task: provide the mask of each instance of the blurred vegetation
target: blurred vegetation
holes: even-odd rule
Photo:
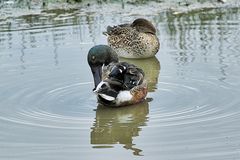
[[[44,4],[51,3],[72,3],[91,2],[104,3],[120,2],[136,4],[144,4],[148,2],[159,2],[157,3],[166,2],[184,3],[196,3],[196,2],[200,3],[209,2],[209,0],[0,0],[0,3],[30,3],[32,2],[37,3],[35,2],[42,3],[46,3]],[[219,2],[221,1],[222,3],[222,0],[211,0],[214,1]]]
[[[122,6],[123,9],[126,4],[134,5],[146,5],[150,2],[162,3],[160,4],[163,6],[171,6],[168,8],[173,8],[175,9],[179,7],[183,10],[189,10],[199,8],[210,8],[205,6],[211,6],[215,7],[218,6],[222,7],[220,6],[227,0],[210,0],[212,1],[206,0],[0,0],[0,9],[9,8],[23,8],[34,9],[38,8],[51,9],[51,7],[55,5],[56,7],[59,3],[63,9],[63,6],[75,6],[73,5],[80,6],[90,6],[95,4],[102,5],[100,4],[116,3],[120,3]],[[231,4],[235,5],[238,0],[231,0]]]

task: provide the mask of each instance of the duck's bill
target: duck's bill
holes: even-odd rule
[[[97,86],[101,81],[102,73],[102,67],[98,66],[94,67],[91,67],[91,69],[93,76],[94,80],[94,84],[95,86],[93,90],[95,90]]]

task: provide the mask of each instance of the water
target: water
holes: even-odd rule
[[[16,159],[20,160],[35,159],[113,159],[111,158],[130,160],[143,158],[149,160],[161,159],[182,160],[234,160],[240,158],[240,129],[239,125],[240,117],[240,37],[240,11],[236,8],[219,9],[175,15],[170,12],[164,12],[157,14],[141,15],[122,10],[110,13],[102,13],[76,9],[44,11],[38,14],[17,16],[0,19],[0,124],[0,159]],[[161,49],[155,58],[143,60],[133,60],[121,59],[135,64],[144,69],[149,85],[149,93],[145,102],[137,105],[117,109],[104,107],[97,104],[95,95],[91,92],[93,87],[93,80],[86,59],[88,50],[94,45],[107,43],[106,38],[102,33],[108,25],[118,24],[134,20],[138,17],[145,17],[152,21],[157,28],[161,44]]]

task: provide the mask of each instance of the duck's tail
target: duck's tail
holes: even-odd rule
[[[107,36],[112,34],[112,33],[115,27],[116,29],[116,26],[111,27],[113,26],[107,26],[107,30],[104,32],[102,33]]]

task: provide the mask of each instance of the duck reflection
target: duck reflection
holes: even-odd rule
[[[120,61],[123,61],[134,64],[135,65],[142,69],[144,69],[143,70],[145,74],[145,79],[147,80],[148,84],[148,92],[154,92],[157,87],[158,79],[160,72],[160,64],[159,60],[155,57],[151,57],[153,58],[141,59],[130,59],[120,58]]]
[[[96,118],[92,128],[91,129],[91,144],[96,145],[92,148],[99,148],[112,147],[111,144],[123,144],[123,148],[132,150],[134,155],[141,155],[142,150],[134,146],[133,141],[133,137],[139,136],[139,132],[142,130],[142,126],[147,126],[146,122],[148,121],[149,106],[147,100],[143,102],[135,105],[117,108],[112,108],[106,107],[102,105],[99,105],[96,110]]]

